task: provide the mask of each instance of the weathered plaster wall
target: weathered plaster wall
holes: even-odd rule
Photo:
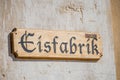
[[[110,1],[108,0],[0,0],[0,80],[57,80],[74,80],[72,79],[79,80],[115,80],[116,78],[115,64],[114,60],[113,39],[112,33],[111,18]],[[56,30],[65,30],[91,32],[97,32],[101,34],[103,41],[103,56],[100,60],[96,62],[88,61],[67,61],[65,60],[61,61],[43,60],[27,60],[27,61],[15,59],[13,55],[10,54],[9,39],[8,35],[12,30],[14,27],[19,28],[35,28],[39,29]]]

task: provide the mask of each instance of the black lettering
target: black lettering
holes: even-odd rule
[[[39,39],[38,43],[37,43],[39,51],[40,52],[42,52],[41,45],[41,40],[40,42],[41,36],[37,39]]]
[[[86,44],[87,49],[87,53],[90,54],[91,53],[90,48],[90,44]]]
[[[90,48],[90,44],[88,42],[86,45],[87,49],[87,53],[90,54],[91,53]],[[88,37],[87,42],[90,41],[90,37],[89,39]]]
[[[45,41],[44,46],[46,49],[44,49],[45,53],[46,51],[47,53],[51,51],[51,49],[50,42],[46,42]]]
[[[79,43],[81,44],[78,45],[80,50],[80,54],[82,54],[82,47],[86,45],[84,44]]]
[[[76,39],[76,37],[71,37],[70,42],[70,54],[72,54],[76,53],[77,47],[75,43],[72,43],[73,38],[75,41]]]
[[[96,44],[94,44],[94,40],[98,41],[97,40],[97,38],[93,38],[91,43],[92,45],[92,53],[93,55],[95,50],[96,54],[98,54],[99,53],[97,49],[98,48]]]
[[[58,41],[57,43],[55,39],[59,37],[57,36],[55,36],[52,43],[53,45],[54,53],[56,53],[56,44],[58,44]]]
[[[33,52],[36,48],[31,49],[31,50],[27,48],[27,44],[29,43],[30,44],[34,44],[33,41],[27,41],[27,38],[30,36],[34,36],[34,33],[28,33],[27,35],[27,31],[24,32],[26,33],[22,35],[20,43],[19,41],[18,44],[22,44],[21,45],[24,50],[25,51],[29,53]],[[24,46],[26,45],[26,47]],[[25,41],[24,42],[24,40],[25,40]],[[25,42],[25,45],[24,44]]]
[[[64,52],[67,53],[68,52],[67,48],[67,44],[69,43],[66,42],[62,42],[60,46],[60,50],[63,54]],[[64,47],[64,48],[63,49],[63,47]]]

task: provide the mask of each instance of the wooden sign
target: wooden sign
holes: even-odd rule
[[[102,55],[102,49],[101,38],[99,34],[95,33],[81,32],[63,31],[54,31],[44,30],[22,29],[14,29],[12,33],[11,32],[12,48],[12,53],[18,58],[24,58],[31,59],[29,58],[36,59],[71,59],[75,60],[84,59],[99,59]]]

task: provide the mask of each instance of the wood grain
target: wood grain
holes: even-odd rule
[[[100,59],[100,56],[101,58],[103,52],[102,51],[102,41],[100,35],[97,33],[80,32],[66,31],[61,31],[55,30],[57,31],[47,30],[23,29],[14,29],[14,30],[11,34],[12,36],[11,41],[12,39],[12,44],[10,45],[14,45],[12,47],[13,50],[12,51],[17,58],[23,58],[32,59],[30,58],[37,59],[62,59],[77,60],[84,59],[91,60]]]
[[[119,50],[120,46],[119,43],[120,45],[120,0],[111,0],[111,4],[112,14],[112,21],[114,36],[114,44],[115,56],[116,66],[117,80],[120,80],[120,48]]]
[[[110,1],[111,0],[0,0],[0,80],[75,80],[116,80],[116,75],[114,57],[114,49],[112,29],[111,20],[110,22],[111,14],[109,17],[108,13],[111,12]],[[103,52],[104,54],[99,61],[73,61],[65,60],[59,61],[53,60],[55,61],[47,60],[23,60],[17,59],[10,53],[9,34],[12,30],[14,27],[19,28],[25,28],[51,30],[66,30],[71,31],[88,32],[99,33],[101,36],[103,44]]]

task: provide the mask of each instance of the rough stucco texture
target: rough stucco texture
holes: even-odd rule
[[[116,79],[116,75],[114,57],[113,42],[112,38],[111,21],[110,14],[111,16],[110,5],[110,1],[108,0],[0,0],[0,80],[114,80]],[[10,53],[9,40],[9,34],[12,30],[14,27],[19,28],[29,28],[53,30],[65,30],[78,31],[91,32],[95,32],[99,33],[102,37],[103,45],[103,57],[99,60],[95,62],[91,61],[76,61],[58,60],[60,61],[52,60],[28,60],[24,61],[24,60],[15,59],[13,55]]]

